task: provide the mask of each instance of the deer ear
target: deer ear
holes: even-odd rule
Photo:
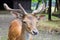
[[[19,13],[14,11],[9,12],[15,17],[18,18],[19,17]]]
[[[42,20],[46,19],[46,16],[45,15],[41,15],[37,17],[38,20]]]

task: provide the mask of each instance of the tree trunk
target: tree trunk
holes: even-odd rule
[[[56,7],[58,11],[58,7],[57,0],[56,0],[55,5],[54,14],[56,11]]]
[[[60,10],[60,0],[57,0],[58,5],[57,3],[58,7],[58,10]]]
[[[41,0],[38,0],[38,2],[36,6],[36,10],[38,8],[40,1]]]
[[[47,0],[44,0],[45,6],[45,8],[46,8],[47,1],[46,3]],[[44,13],[46,13],[46,9],[44,11]]]
[[[51,20],[51,6],[52,0],[49,0],[49,3],[48,14],[49,12],[48,16],[48,20],[52,21]]]
[[[58,0],[56,0],[56,5],[54,5],[58,8],[56,9],[59,10],[58,5]]]

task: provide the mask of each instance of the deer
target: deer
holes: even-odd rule
[[[39,18],[35,15],[38,14],[39,12],[43,12],[40,10],[42,10],[44,5],[41,5],[41,7],[38,11],[38,9],[33,11],[32,13],[27,13],[25,9],[24,9],[20,3],[18,4],[20,8],[21,9],[13,9],[9,7],[5,2],[3,5],[5,9],[11,13],[15,18],[15,19],[11,21],[9,28],[8,35],[8,40],[33,40],[33,36],[36,35],[40,34],[39,33],[38,29],[37,28],[38,20]],[[45,9],[45,8],[44,7],[44,9]]]

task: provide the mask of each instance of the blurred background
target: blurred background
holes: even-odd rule
[[[34,36],[34,39],[33,40],[60,40],[60,0],[0,0],[0,40],[7,40],[8,29],[10,25],[10,23],[14,18],[10,13],[4,9],[4,7],[3,7],[3,3],[7,3],[9,5],[9,7],[13,8],[13,9],[19,9],[18,3],[21,3],[21,5],[23,6],[25,10],[28,12],[32,12],[34,10],[38,9],[39,6],[40,5],[44,3],[45,4],[45,7],[46,9],[42,13],[40,13],[37,16],[41,16],[40,18],[41,18],[38,25],[40,25],[37,27],[40,33],[39,33],[39,35],[36,36]],[[48,7],[47,9],[46,7]],[[42,17],[43,16],[43,17]]]

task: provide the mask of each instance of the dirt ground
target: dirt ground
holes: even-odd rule
[[[0,17],[0,40],[7,40],[7,34],[10,22],[15,18],[11,15],[6,15],[8,14],[4,15],[1,14]],[[60,35],[55,34],[51,34],[47,32],[43,31],[38,31],[40,32],[39,35],[35,36],[32,37],[34,37],[33,40],[60,40]]]

